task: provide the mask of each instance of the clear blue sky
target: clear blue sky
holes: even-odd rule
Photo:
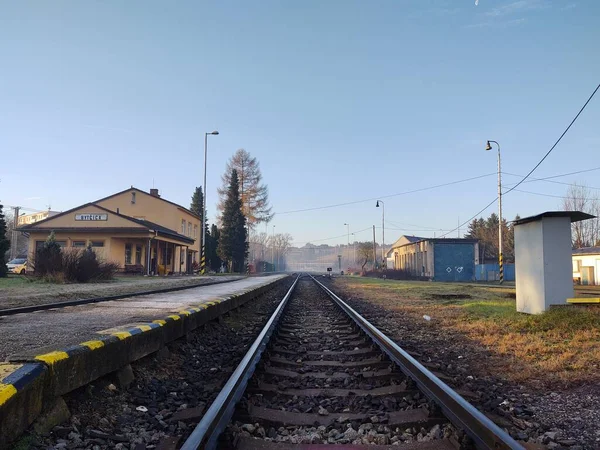
[[[227,158],[242,146],[259,159],[275,213],[371,198],[496,172],[496,154],[484,151],[485,139],[495,139],[502,145],[504,171],[524,175],[552,145],[600,80],[600,3],[596,0],[479,0],[442,0],[250,2],[67,1],[41,2],[0,0],[0,200],[7,205],[64,210],[132,186],[148,190],[154,184],[165,198],[188,206],[194,187],[201,184],[203,133],[217,128],[222,135],[209,139],[208,214],[213,217],[217,186]],[[433,229],[451,229],[475,213],[496,196],[495,174],[475,181],[409,195],[386,198],[386,243],[403,234],[433,235]],[[369,201],[354,205],[302,213],[275,215],[276,232],[289,232],[299,244],[345,234],[347,221],[351,232],[381,224],[381,210]],[[534,176],[542,177],[600,166],[600,93]],[[514,192],[505,197],[505,217],[525,216],[558,207],[561,199]],[[538,182],[521,185],[527,191],[563,196],[568,186]],[[557,179],[600,187],[599,171]],[[346,242],[344,237],[321,242],[332,244]],[[369,239],[370,231],[359,233],[357,239]],[[506,183],[519,181],[515,176],[505,176]]]

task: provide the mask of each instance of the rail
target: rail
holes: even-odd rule
[[[521,449],[525,448],[438,378],[353,309],[329,289],[312,276],[311,277],[341,309],[345,311],[353,320],[401,369],[404,373],[414,380],[420,390],[440,407],[445,416],[458,428],[464,431],[473,441],[476,447],[482,449]]]
[[[219,435],[223,432],[232,417],[236,403],[240,400],[255,369],[291,296],[301,276],[298,276],[276,309],[263,329],[212,404],[199,423],[182,446],[180,450],[212,449],[216,448]]]

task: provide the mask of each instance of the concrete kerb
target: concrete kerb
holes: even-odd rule
[[[47,379],[48,372],[46,366],[41,363],[13,364],[2,363],[0,367],[0,401],[0,449],[7,448],[8,444],[19,436],[35,419],[41,413],[43,406],[43,388]]]
[[[158,351],[167,343],[182,337],[208,322],[228,312],[261,295],[286,279],[285,277],[228,297],[220,298],[194,306],[162,319],[128,328],[113,331],[105,336],[64,349],[34,356],[16,356],[8,358],[15,370],[4,378],[0,378],[0,449],[5,446],[25,431],[40,413],[44,405],[48,404],[56,397],[67,393],[115,371],[132,362]]]

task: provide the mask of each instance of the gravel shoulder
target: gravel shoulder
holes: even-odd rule
[[[600,333],[597,320],[599,310],[565,310],[546,316],[513,316],[514,300],[494,294],[482,293],[475,288],[463,287],[445,290],[434,284],[432,292],[428,292],[429,283],[405,285],[391,281],[375,283],[346,278],[333,280],[332,288],[354,308],[382,330],[467,399],[483,411],[500,426],[507,429],[514,437],[551,448],[579,450],[600,448],[600,389],[597,385]]]
[[[75,284],[56,284],[39,281],[31,281],[24,277],[10,277],[7,281],[0,285],[0,310],[19,307],[32,306],[76,299],[91,298],[127,294],[133,294],[153,290],[189,286],[199,286],[217,281],[229,281],[244,278],[244,276],[232,275],[225,276],[209,276],[161,277],[144,277],[140,276],[122,277],[117,277],[114,281],[97,283]]]

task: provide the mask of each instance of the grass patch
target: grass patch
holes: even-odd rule
[[[15,288],[27,286],[30,286],[37,281],[26,277],[25,276],[9,274],[6,278],[0,278],[0,289],[9,288]]]
[[[403,318],[421,323],[423,314],[431,316],[440,332],[458,333],[467,338],[471,345],[485,348],[499,356],[483,363],[483,370],[501,374],[514,381],[525,383],[531,380],[536,380],[550,386],[595,382],[600,365],[600,307],[560,306],[551,308],[543,314],[532,315],[516,312],[515,287],[504,286],[500,287],[461,283],[444,283],[356,278],[335,280],[353,297],[358,297],[380,305],[392,311],[400,311]]]

